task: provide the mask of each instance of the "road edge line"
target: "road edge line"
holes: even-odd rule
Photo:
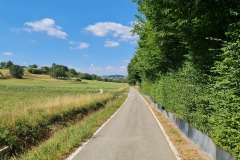
[[[72,154],[65,159],[66,160],[71,160],[84,148],[94,137],[94,135],[95,137],[97,133],[98,134],[103,127],[114,117],[125,104],[129,98],[130,89],[128,95],[128,96],[124,102],[114,114],[112,115],[111,116],[107,121],[100,126],[90,139],[86,140],[86,142],[82,143]]]
[[[138,92],[142,98],[148,106],[149,109],[156,121],[164,136],[168,143],[170,147],[173,152],[173,153],[177,159],[177,160],[181,160],[180,154],[179,153],[168,136],[165,131],[163,127],[157,118],[150,106],[143,96],[143,95],[139,93],[139,90]]]

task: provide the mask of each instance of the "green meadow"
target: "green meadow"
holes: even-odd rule
[[[114,100],[117,96],[122,94],[128,90],[128,84],[97,81],[82,80],[81,82],[73,80],[63,80],[53,79],[47,75],[35,75],[26,73],[23,79],[0,79],[0,115],[1,119],[0,124],[0,148],[4,146],[11,146],[11,154],[17,155],[22,152],[38,144],[38,143],[51,136],[52,133],[61,128],[77,122],[92,113],[104,107],[107,103]],[[0,73],[7,74],[7,70],[0,70]],[[103,89],[103,94],[100,94],[100,88]]]

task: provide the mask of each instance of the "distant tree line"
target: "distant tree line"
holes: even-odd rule
[[[0,69],[9,69],[10,75],[15,78],[22,78],[24,74],[24,68],[26,68],[29,73],[34,74],[38,74],[49,75],[53,78],[60,79],[65,79],[74,78],[78,81],[81,81],[81,79],[90,80],[95,80],[108,82],[125,83],[126,83],[126,80],[122,78],[117,79],[113,79],[99,76],[95,74],[91,74],[78,72],[74,69],[70,68],[66,66],[54,63],[53,63],[51,67],[46,66],[38,67],[38,65],[34,64],[28,66],[22,66],[16,65],[11,61],[7,61],[9,62],[0,62]],[[0,77],[3,77],[3,75],[0,71]]]

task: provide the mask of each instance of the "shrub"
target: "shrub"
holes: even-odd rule
[[[15,78],[22,78],[22,77],[24,74],[24,70],[21,66],[17,65],[12,65],[9,69],[11,76]]]
[[[238,28],[233,32],[228,33],[232,41],[225,42],[222,51],[223,51],[220,56],[220,60],[215,62],[215,66],[212,71],[217,75],[214,78],[214,83],[211,88],[212,94],[210,101],[213,109],[214,113],[211,118],[212,119],[213,129],[212,128],[214,138],[217,140],[219,145],[230,151],[235,156],[240,160],[240,132],[239,128],[240,124],[240,106],[239,108],[240,100],[240,55],[240,40],[239,36],[240,34],[240,30]]]
[[[82,80],[78,78],[74,81],[76,81],[81,82]]]

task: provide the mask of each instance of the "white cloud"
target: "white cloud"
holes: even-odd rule
[[[58,26],[56,25],[54,20],[52,19],[46,18],[38,21],[28,22],[27,22],[23,25],[25,25],[31,28],[25,28],[24,30],[28,31],[29,32],[35,31],[38,32],[43,32],[49,34],[47,35],[58,37],[56,38],[66,39],[67,35],[67,33],[62,31],[60,26]]]
[[[123,59],[124,64],[125,63],[129,63],[130,61],[131,60]]]
[[[119,43],[114,41],[106,41],[104,45],[106,47],[115,47],[119,46]]]
[[[11,52],[3,52],[2,54],[6,56],[12,56],[14,54]]]
[[[118,67],[119,70],[126,71],[127,70],[127,66],[122,66]]]
[[[75,44],[75,42],[73,41],[69,41],[70,46],[71,45]]]
[[[77,49],[83,49],[88,48],[90,44],[86,43],[80,43],[77,47]]]
[[[69,41],[70,47],[70,49],[74,50],[77,49],[85,49],[89,47],[90,45],[91,44],[80,42],[80,43],[72,41]]]
[[[106,68],[107,70],[111,70],[115,68],[111,66],[107,66]]]
[[[93,25],[90,25],[85,28],[85,31],[89,31],[90,32],[96,36],[102,36],[113,35],[111,36],[119,38],[120,41],[136,41],[138,38],[138,36],[136,35],[133,36],[131,32],[132,28],[132,27],[122,25],[122,24],[111,22],[98,22]]]
[[[19,33],[22,31],[20,28],[10,28],[11,33],[12,32]]]
[[[87,73],[99,75],[115,75],[113,74],[127,75],[127,66],[109,66],[111,65],[107,66],[98,66],[94,64],[90,64],[90,66],[86,68],[79,68],[76,70],[83,73]]]

